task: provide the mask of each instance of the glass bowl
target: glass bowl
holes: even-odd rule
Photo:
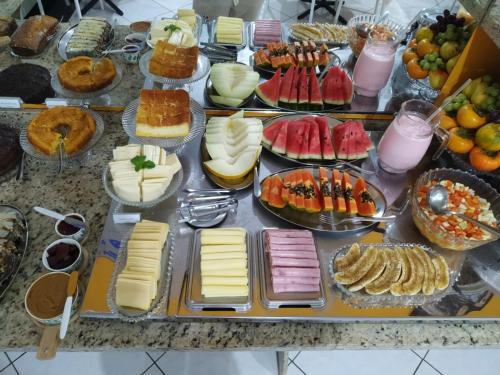
[[[356,25],[366,23],[371,24],[375,24],[377,16],[375,15],[360,15],[350,19],[347,24],[349,31],[349,45],[354,55],[358,57],[362,50],[366,41],[366,38],[361,37],[356,33],[355,28]],[[396,35],[403,30],[404,26],[401,25],[389,19],[387,19],[381,23],[386,26]]]
[[[417,200],[417,193],[423,185],[425,185],[433,180],[450,180],[456,183],[460,183],[474,190],[476,195],[487,200],[490,204],[490,208],[495,216],[497,222],[500,222],[500,194],[493,189],[492,186],[473,175],[463,171],[453,169],[444,168],[440,169],[434,169],[426,172],[419,177],[415,183],[412,193],[412,216],[415,224],[423,236],[431,242],[436,244],[442,248],[458,251],[469,250],[483,245],[498,239],[492,234],[490,238],[486,240],[469,239],[465,237],[457,236],[447,231],[440,225],[434,223],[420,206]]]
[[[116,194],[112,184],[112,179],[109,164],[107,164],[104,170],[102,178],[103,183],[106,193],[115,201],[120,204],[127,206],[141,208],[150,208],[155,206],[173,195],[179,188],[182,182],[183,178],[183,171],[182,167],[173,177],[170,184],[162,195],[156,199],[149,201],[145,202],[141,202],[127,201],[121,198]]]

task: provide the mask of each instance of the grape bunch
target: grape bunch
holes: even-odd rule
[[[424,56],[419,62],[420,67],[425,70],[435,71],[439,69],[444,69],[446,65],[444,61],[440,56],[438,52],[432,52],[434,53],[429,53]]]
[[[461,93],[458,95],[447,105],[444,107],[446,113],[456,112],[461,107],[465,105],[470,103],[469,99],[467,97],[464,93]]]
[[[443,15],[438,15],[436,18],[437,22],[430,25],[430,28],[434,33],[436,35],[441,32],[442,33],[447,32],[447,25],[453,25],[458,28],[462,28],[465,24],[465,18],[461,17],[457,18],[456,14],[451,14],[449,10],[447,9],[443,11]]]

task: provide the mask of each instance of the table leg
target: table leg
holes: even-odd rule
[[[287,375],[288,367],[288,351],[277,351],[276,353],[277,357],[278,373],[278,375]]]

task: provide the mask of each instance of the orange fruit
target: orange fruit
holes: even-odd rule
[[[476,146],[470,151],[469,156],[469,160],[472,166],[476,169],[483,172],[490,172],[494,171],[500,167],[500,152],[490,152],[482,150],[481,148]]]
[[[421,68],[418,62],[418,58],[417,60],[416,58],[411,60],[406,64],[407,71],[409,76],[413,79],[422,79],[426,77],[427,77],[428,73],[429,72]]]
[[[418,56],[414,49],[410,48],[407,48],[403,53],[403,60],[404,64],[406,64],[411,60],[415,58],[419,59],[418,58]]]
[[[440,119],[440,127],[444,129],[451,129],[458,126],[454,118],[450,116],[446,115],[442,115]]]
[[[417,48],[416,46],[418,56],[421,58],[430,53],[437,52],[439,51],[439,46],[436,45],[431,42],[427,39],[422,39],[419,43],[418,41]]]
[[[408,48],[415,48],[417,47],[417,43],[416,39],[412,39],[408,44]]]

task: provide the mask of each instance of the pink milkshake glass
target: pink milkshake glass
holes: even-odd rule
[[[377,96],[379,92],[388,82],[393,68],[398,42],[394,36],[385,36],[386,39],[380,41],[380,37],[377,33],[370,32],[367,39],[364,47],[356,62],[353,73],[353,83],[355,92],[360,95],[369,97],[373,97]]]
[[[440,116],[436,116],[428,123],[427,118],[437,109],[432,103],[421,100],[413,99],[403,103],[400,110],[393,121],[384,133],[377,149],[379,164],[381,168],[390,173],[403,173],[417,166],[427,151],[435,131],[443,139],[443,143],[448,141],[446,135],[440,134],[439,122]]]

